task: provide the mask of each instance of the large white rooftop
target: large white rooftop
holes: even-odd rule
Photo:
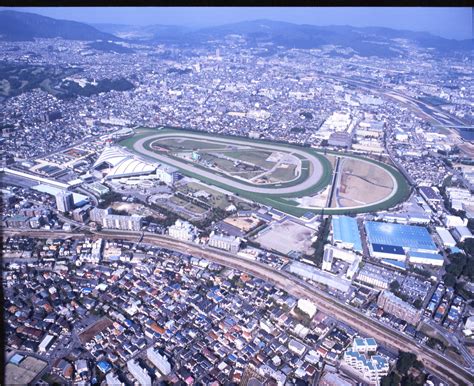
[[[150,174],[156,171],[157,165],[146,162],[125,151],[118,147],[106,147],[93,166],[94,168],[98,167],[106,163],[110,168],[107,174],[107,179],[145,174]]]

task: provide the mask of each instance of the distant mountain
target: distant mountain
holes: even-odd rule
[[[31,13],[6,10],[0,12],[0,40],[19,41],[30,41],[36,38],[53,38],[58,37],[69,40],[121,40],[110,34],[100,31],[93,27],[83,23],[73,21],[59,20]]]
[[[31,40],[36,37],[59,37],[72,40],[125,40],[130,42],[170,44],[183,47],[196,46],[204,46],[220,42],[231,35],[249,47],[265,44],[269,49],[260,55],[273,55],[278,47],[303,49],[324,48],[331,55],[347,58],[356,55],[367,57],[373,56],[389,58],[407,54],[413,45],[425,49],[429,49],[433,54],[448,55],[458,52],[472,55],[474,40],[455,40],[447,39],[422,32],[405,31],[379,27],[326,26],[304,25],[268,20],[256,20],[198,29],[169,25],[133,26],[117,24],[95,24],[94,27],[81,23],[54,19],[29,13],[10,11],[0,11],[0,40]],[[131,51],[114,46],[100,45],[94,49],[126,53]]]
[[[101,31],[113,34],[121,38],[129,40],[150,41],[168,43],[180,43],[184,41],[188,38],[187,34],[193,30],[186,27],[171,25],[159,25],[137,26],[129,25],[107,24],[94,24],[92,25]]]
[[[194,33],[192,38],[194,42],[198,41],[219,39],[227,35],[240,35],[244,37],[251,43],[271,43],[288,48],[321,48],[322,46],[335,45],[345,49],[353,50],[355,54],[362,56],[379,56],[386,57],[397,56],[404,50],[402,43],[393,39],[404,39],[422,48],[431,48],[440,53],[459,51],[472,52],[474,45],[474,39],[462,40],[453,40],[435,36],[425,32],[416,32],[377,27],[364,28],[348,26],[329,26],[299,25],[291,23],[266,20],[255,20],[202,29]]]
[[[327,26],[301,25],[285,22],[266,20],[256,20],[198,29],[194,29],[177,26],[155,25],[149,26],[95,25],[106,32],[114,33],[125,39],[146,41],[184,46],[198,46],[205,45],[211,42],[217,42],[230,35],[242,37],[248,46],[266,43],[287,48],[309,49],[336,46],[333,54],[337,56],[348,57],[355,55],[365,56],[392,57],[404,54],[409,49],[404,42],[426,49],[430,48],[437,53],[446,55],[456,51],[467,52],[472,51],[474,40],[453,40],[440,37],[424,32],[416,32],[377,27]]]

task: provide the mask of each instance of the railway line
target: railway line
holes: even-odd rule
[[[70,237],[87,237],[115,239],[119,238],[137,242],[141,239],[144,243],[156,244],[162,247],[210,260],[227,267],[237,269],[269,282],[296,297],[305,297],[314,302],[320,309],[354,328],[364,334],[373,337],[383,344],[396,349],[414,352],[428,369],[438,376],[454,385],[469,385],[474,384],[474,377],[470,371],[440,353],[425,346],[421,346],[405,335],[384,325],[380,322],[349,306],[336,300],[324,292],[287,272],[278,270],[261,263],[247,259],[222,251],[176,240],[167,236],[144,233],[121,231],[102,231],[89,234],[69,234]],[[34,233],[38,237],[64,237],[67,232],[53,232],[43,231]],[[16,234],[31,234],[30,230],[13,231],[5,230],[3,235]]]

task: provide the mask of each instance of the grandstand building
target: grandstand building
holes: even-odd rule
[[[132,155],[120,148],[114,146],[112,147],[106,147],[93,166],[94,169],[100,169],[103,175],[106,179],[110,179],[134,176],[155,173],[157,166],[143,161]]]
[[[111,147],[106,147],[94,164],[93,169],[100,171],[103,178],[110,179],[148,175],[152,178],[155,177],[168,185],[173,185],[175,181],[180,177],[177,169],[171,166],[160,163],[149,163],[129,153],[120,147],[113,146]]]

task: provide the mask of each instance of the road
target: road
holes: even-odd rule
[[[420,344],[402,333],[389,327],[346,304],[341,302],[288,272],[280,271],[264,264],[237,256],[223,251],[173,239],[167,236],[144,233],[143,242],[152,244],[219,263],[224,266],[239,270],[269,282],[298,298],[307,298],[314,302],[318,308],[324,312],[356,329],[364,335],[373,337],[380,343],[391,348],[414,352],[424,364],[428,370],[455,385],[461,385],[474,384],[474,377],[471,372],[443,354]],[[117,239],[125,239],[136,242],[140,239],[141,234],[137,232],[119,231],[101,231],[92,233],[96,238]],[[63,237],[66,232],[58,232],[45,231],[36,233],[37,237]],[[3,235],[20,234],[32,234],[29,230],[14,231],[5,229]],[[85,237],[85,234],[69,234],[75,237]]]
[[[162,133],[140,139],[133,146],[135,151],[150,158],[158,160],[170,165],[192,172],[209,179],[238,189],[250,192],[276,195],[296,193],[312,187],[319,181],[323,174],[323,168],[321,163],[317,157],[303,150],[292,148],[288,148],[283,145],[275,145],[263,143],[251,143],[236,138],[222,139],[218,137],[212,138],[212,141],[250,146],[267,150],[280,151],[287,151],[287,152],[301,155],[311,163],[312,174],[302,182],[293,186],[279,187],[274,185],[270,187],[266,187],[254,185],[250,185],[233,180],[225,176],[219,175],[212,171],[202,169],[182,161],[171,158],[165,155],[162,155],[144,148],[144,143],[152,139],[158,139],[164,137],[177,137],[177,135]],[[204,140],[207,138],[202,135],[189,133],[184,133],[178,136],[183,137]]]

